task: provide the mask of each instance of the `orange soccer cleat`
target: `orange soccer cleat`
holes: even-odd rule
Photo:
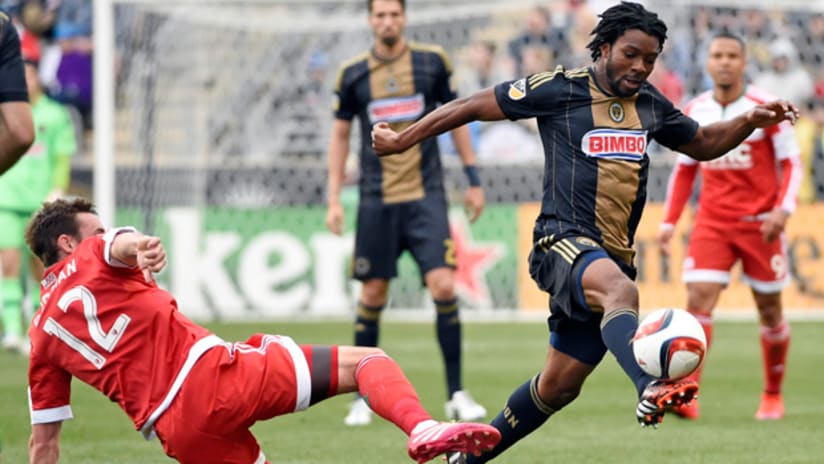
[[[442,454],[449,452],[454,452],[479,455],[482,451],[487,451],[493,448],[501,439],[500,432],[491,425],[476,423],[456,423],[438,422],[418,431],[413,431],[408,440],[408,453],[411,458],[420,464],[428,461]]]
[[[649,383],[640,396],[636,412],[638,422],[644,427],[649,426],[655,427],[662,422],[664,413],[668,409],[687,405],[697,397],[698,385],[695,381],[688,379],[683,379],[675,381],[667,381],[655,380]]]
[[[694,398],[692,401],[686,404],[679,405],[672,407],[672,412],[676,415],[682,418],[690,420],[697,420],[700,414],[698,400]]]
[[[755,415],[756,420],[778,420],[783,418],[784,414],[784,405],[782,395],[779,393],[772,393],[764,392],[761,397],[760,405]]]

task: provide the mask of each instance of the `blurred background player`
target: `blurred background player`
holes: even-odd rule
[[[13,166],[32,144],[35,136],[22,60],[20,39],[9,15],[0,9],[0,176]]]
[[[16,165],[0,177],[0,262],[2,266],[2,277],[0,285],[3,307],[2,317],[4,332],[2,343],[3,348],[25,354],[27,349],[23,325],[23,304],[24,288],[29,287],[29,300],[35,309],[39,306],[39,281],[42,276],[42,265],[25,247],[23,236],[26,222],[46,198],[56,198],[64,193],[70,181],[70,160],[76,149],[74,126],[66,108],[45,95],[38,79],[39,48],[31,47],[23,50],[25,66],[25,76],[36,132],[34,143]],[[20,271],[29,268],[33,281],[26,287],[25,272]]]
[[[493,446],[500,437],[495,429],[485,424],[436,422],[432,419],[399,366],[380,349],[338,346],[298,345],[287,336],[255,334],[245,343],[227,343],[179,313],[174,296],[156,285],[152,275],[166,267],[166,253],[159,238],[140,234],[131,228],[105,230],[92,204],[83,198],[46,203],[29,222],[25,239],[35,254],[48,266],[43,282],[44,302],[30,329],[32,344],[29,375],[29,394],[32,429],[29,460],[39,464],[57,463],[62,422],[72,418],[70,399],[72,376],[94,387],[120,406],[147,440],[158,436],[167,455],[183,463],[263,463],[268,462],[249,427],[257,421],[303,410],[322,400],[338,394],[360,390],[378,414],[397,425],[408,435],[408,455],[420,464],[450,450],[476,452]]]
[[[359,118],[361,135],[359,200],[353,268],[353,277],[363,282],[355,324],[355,346],[377,346],[381,313],[387,302],[389,280],[397,276],[396,261],[406,249],[411,253],[432,296],[437,314],[437,335],[445,365],[448,399],[446,410],[448,417],[463,420],[478,420],[487,413],[463,388],[461,376],[461,327],[454,281],[455,255],[449,227],[447,198],[444,189],[439,149],[435,138],[425,140],[409,149],[404,157],[378,158],[372,149],[369,135],[373,123],[384,120],[400,131],[440,104],[453,100],[456,96],[450,84],[451,64],[441,47],[407,42],[404,37],[406,23],[405,2],[401,0],[368,0],[369,24],[374,34],[374,47],[341,65],[335,89],[336,98],[328,161],[328,206],[326,224],[333,233],[341,234],[343,229],[343,209],[340,198],[353,118]],[[453,130],[453,139],[470,182],[464,202],[473,223],[482,211],[484,201],[468,127]],[[344,423],[350,425],[363,425],[371,422],[371,413],[363,402],[356,398]]]
[[[570,70],[558,69],[507,82],[442,106],[399,133],[383,122],[373,126],[373,148],[382,156],[395,157],[417,141],[472,121],[537,118],[546,158],[541,211],[535,222],[528,272],[541,290],[550,294],[549,345],[542,370],[515,390],[492,422],[503,436],[494,449],[479,456],[450,456],[451,462],[481,463],[490,461],[536,429],[578,397],[585,382],[608,352],[612,353],[637,392],[636,418],[642,426],[658,426],[668,407],[689,403],[699,388],[694,380],[660,381],[642,371],[633,353],[632,340],[638,326],[639,294],[636,279],[634,236],[643,211],[649,162],[646,151],[649,138],[701,161],[721,157],[760,127],[768,127],[786,119],[794,122],[799,111],[786,101],[774,101],[756,106],[730,120],[703,125],[683,114],[647,81],[667,39],[667,26],[658,16],[637,3],[623,2],[604,11],[589,44],[593,66]]]
[[[786,122],[756,130],[741,144],[720,158],[700,164],[691,158],[680,156],[671,176],[665,208],[665,218],[659,233],[659,242],[663,253],[669,256],[674,227],[692,193],[693,183],[700,166],[702,180],[696,218],[690,237],[682,275],[688,292],[687,310],[698,318],[704,328],[709,346],[713,333],[712,313],[722,291],[730,282],[730,270],[736,261],[741,260],[745,280],[749,283],[759,314],[765,381],[765,388],[755,418],[765,420],[780,419],[784,413],[781,389],[791,330],[782,314],[781,291],[790,281],[784,230],[788,217],[795,210],[802,174],[796,137],[790,122]],[[720,33],[710,43],[706,67],[714,83],[714,88],[694,98],[684,112],[704,124],[730,120],[775,97],[745,82],[746,58],[744,44],[740,37],[727,33]],[[698,401],[674,409],[684,418],[696,419],[699,415]],[[698,382],[701,374],[700,368],[692,377]]]

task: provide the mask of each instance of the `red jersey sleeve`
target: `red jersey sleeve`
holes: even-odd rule
[[[803,172],[800,157],[800,149],[798,145],[796,135],[792,125],[786,121],[771,127],[769,133],[774,150],[775,156],[780,165],[782,176],[775,207],[779,207],[791,214],[796,209]]]
[[[29,375],[29,401],[31,425],[56,422],[72,419],[73,415],[70,407],[71,375],[67,372],[41,360],[38,355],[37,346],[34,345],[30,360]]]
[[[674,167],[669,180],[666,198],[663,225],[668,226],[674,226],[677,222],[686,204],[690,197],[698,169],[698,164],[690,159],[679,155],[679,160]]]

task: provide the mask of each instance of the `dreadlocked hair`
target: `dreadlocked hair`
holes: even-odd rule
[[[601,56],[600,46],[604,44],[612,44],[628,30],[637,29],[649,35],[656,37],[659,41],[659,50],[661,50],[667,37],[667,26],[655,13],[647,10],[640,4],[632,2],[623,1],[618,5],[611,7],[598,16],[602,18],[590,34],[595,36],[587,46],[591,51],[593,62]]]

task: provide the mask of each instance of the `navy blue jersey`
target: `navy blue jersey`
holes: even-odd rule
[[[645,149],[652,138],[666,147],[676,148],[694,139],[699,124],[678,110],[650,84],[644,83],[634,96],[623,98],[610,95],[598,86],[592,68],[566,70],[559,66],[553,71],[535,74],[523,79],[501,83],[495,89],[496,99],[504,114],[512,120],[535,117],[545,152],[545,169],[541,212],[534,231],[536,241],[545,236],[562,237],[583,234],[597,240],[611,255],[629,265],[634,265],[634,236],[646,199],[646,187],[649,159]]]
[[[456,96],[450,84],[451,65],[443,49],[437,46],[410,43],[407,49],[398,57],[392,60],[381,60],[370,51],[361,54],[341,66],[335,88],[336,100],[334,107],[334,117],[344,120],[359,119],[361,132],[360,155],[360,193],[362,197],[380,198],[386,203],[396,203],[423,199],[426,194],[443,191],[442,170],[436,138],[428,138],[398,156],[377,157],[371,145],[371,126],[378,122],[388,122],[394,130],[401,131],[441,104],[453,100]]]
[[[4,12],[0,10],[0,103],[16,101],[28,101],[28,95],[22,58],[20,38],[9,16]]]

